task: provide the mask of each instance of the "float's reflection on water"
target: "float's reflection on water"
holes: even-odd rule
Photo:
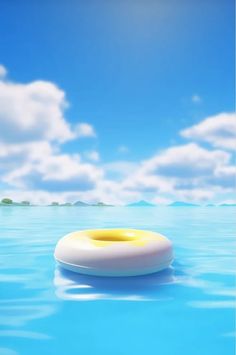
[[[56,289],[56,293],[57,297],[66,300],[129,300],[133,301],[146,300],[156,300],[162,298],[161,288],[165,285],[171,284],[177,282],[177,279],[175,275],[174,268],[172,267],[157,273],[143,276],[129,277],[104,277],[88,276],[65,270],[58,266],[55,270],[54,284]]]

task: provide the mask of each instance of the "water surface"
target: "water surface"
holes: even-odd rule
[[[235,208],[225,207],[192,208],[188,207],[139,208],[57,207],[0,207],[0,355],[68,355],[178,355],[234,355],[235,268]],[[175,260],[172,267],[162,272],[147,276],[123,278],[101,278],[78,275],[58,268],[55,264],[53,257],[54,247],[59,238],[73,230],[97,228],[117,228],[115,227],[146,229],[160,232],[172,240],[175,253]]]

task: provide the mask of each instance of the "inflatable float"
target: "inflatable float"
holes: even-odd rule
[[[172,243],[167,238],[160,234],[149,231],[130,229],[100,229],[96,230],[90,230],[78,231],[71,233],[60,239],[56,246],[54,256],[59,265],[64,268],[78,273],[99,276],[130,276],[143,275],[157,272],[166,268],[170,265],[173,259]]]

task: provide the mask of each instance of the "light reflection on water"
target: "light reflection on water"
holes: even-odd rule
[[[158,349],[158,354],[209,355],[233,354],[235,294],[235,224],[234,220],[235,212],[233,208],[85,208],[26,207],[22,208],[2,207],[0,214],[0,355],[76,354],[129,355],[157,354],[153,349]],[[111,228],[125,227],[155,230],[171,238],[174,246],[175,260],[171,267],[159,273],[139,277],[117,278],[105,278],[81,275],[62,269],[55,264],[53,257],[54,247],[59,238],[74,230],[92,228]],[[118,347],[114,346],[117,332],[122,340]],[[184,348],[180,341],[183,331],[185,335]],[[109,340],[101,341],[104,331]],[[165,342],[167,334],[172,342]],[[137,347],[137,338],[143,339]],[[198,346],[191,347],[197,341]],[[88,342],[89,336],[94,341]]]
[[[56,293],[57,297],[67,300],[92,300],[96,299],[105,300],[123,300],[136,301],[155,300],[162,299],[157,290],[162,286],[176,282],[178,281],[174,275],[174,269],[171,267],[161,272],[154,274],[136,277],[122,277],[118,278],[110,277],[100,277],[81,275],[68,271],[58,267],[55,272],[54,284],[56,288]]]

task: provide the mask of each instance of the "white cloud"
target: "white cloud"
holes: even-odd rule
[[[24,147],[24,156],[27,156],[27,161],[20,167],[11,168],[9,173],[4,175],[2,181],[24,192],[21,199],[28,199],[27,190],[39,192],[30,199],[39,199],[48,203],[53,200],[62,201],[75,201],[79,199],[90,202],[99,201],[115,204],[120,204],[144,198],[154,202],[169,201],[177,199],[196,202],[209,200],[220,194],[233,193],[235,170],[230,164],[230,154],[224,151],[203,149],[195,144],[187,144],[182,146],[170,148],[145,161],[139,163],[125,162],[112,163],[107,168],[105,164],[104,169],[108,177],[103,175],[103,169],[94,166],[94,165],[81,163],[79,155],[59,154],[51,150],[51,146],[41,145]],[[118,177],[114,179],[111,175],[111,171]],[[120,170],[125,170],[124,175]],[[192,167],[194,174],[190,171]]]
[[[94,162],[99,162],[100,158],[100,156],[98,152],[94,150],[92,151],[88,151],[84,153],[85,158],[86,158],[91,161]]]
[[[35,165],[43,159],[56,153],[58,149],[54,149],[50,143],[45,141],[40,141],[36,142],[29,142],[18,144],[5,144],[0,142],[0,168],[1,180],[3,180],[8,174],[12,173],[16,170],[21,169],[26,165],[30,162],[34,161]]]
[[[61,202],[81,200],[90,202],[101,201],[114,204],[119,204],[141,199],[145,199],[155,202],[165,202],[177,199],[198,202],[216,198],[221,195],[226,201],[234,191],[235,179],[235,169],[232,164],[232,155],[228,150],[233,148],[236,131],[235,114],[225,113],[208,118],[196,125],[182,131],[181,136],[209,143],[222,149],[210,148],[204,148],[195,143],[191,143],[168,148],[145,160],[136,162],[128,161],[115,161],[104,164],[99,163],[99,152],[90,149],[82,154],[84,160],[81,159],[80,154],[67,153],[63,152],[63,142],[80,137],[95,137],[96,133],[92,125],[85,123],[80,123],[73,128],[63,115],[67,104],[65,92],[52,83],[44,81],[36,81],[26,84],[13,83],[6,80],[0,80],[0,165],[1,183],[4,187],[4,195],[21,200],[28,199],[34,202],[48,203],[54,200]],[[121,145],[120,152],[127,152],[127,147]],[[7,74],[0,65],[0,76]]]
[[[96,185],[98,181],[102,178],[103,174],[102,170],[90,164],[81,163],[78,155],[59,154],[43,155],[29,155],[21,167],[18,166],[2,175],[2,181],[11,186],[23,189],[29,188],[34,189],[41,189],[47,191],[83,191],[93,189]]]
[[[82,136],[96,135],[91,125],[84,123],[78,124],[75,129],[67,122],[64,116],[64,110],[68,104],[66,100],[64,91],[60,89],[53,83],[44,81],[36,81],[26,84],[22,84],[6,81],[0,81],[0,123],[1,127],[0,136],[0,164],[1,182],[11,187],[21,189],[35,189],[49,191],[68,191],[75,190],[82,191],[93,189],[97,182],[103,175],[102,169],[90,164],[81,163],[79,155],[61,153],[61,143]]]
[[[2,77],[3,80],[3,77],[4,79],[7,74],[7,69],[5,67],[5,65],[4,67],[1,63],[0,66],[0,81]]]
[[[188,178],[192,178],[196,176],[204,176],[210,173],[219,165],[226,164],[230,159],[230,154],[224,151],[218,150],[208,150],[200,147],[194,143],[169,148],[168,149],[145,162],[145,169],[148,171],[153,172],[159,175],[167,177]]]
[[[66,98],[65,92],[59,88],[54,83],[46,81],[35,81],[24,84],[16,83],[5,80],[0,82],[0,107],[1,141],[10,143],[31,141],[31,142],[44,140],[57,142],[61,143],[69,140],[81,137],[95,137],[96,135],[93,126],[87,123],[80,123],[73,127],[67,122],[64,116],[65,109],[68,105]],[[0,65],[0,76],[6,72],[4,67]]]
[[[36,142],[27,142],[20,144],[9,144],[1,143],[0,141],[0,158],[3,159],[12,159],[16,160],[20,158],[25,159],[36,159],[44,156],[46,157],[52,154],[54,150],[56,153],[56,149],[53,150],[53,148],[49,142],[45,141],[38,141]]]
[[[192,189],[187,189],[177,190],[174,196],[175,196],[175,200],[185,201],[189,201],[195,203],[201,203],[206,202],[215,198],[215,193],[217,192],[213,189],[205,188],[201,188],[203,187],[197,188],[196,187]],[[173,201],[173,196],[172,199]]]
[[[192,139],[209,143],[216,147],[233,150],[236,148],[236,113],[222,113],[217,115],[209,117],[204,120],[198,124],[186,129],[181,131],[181,135],[186,138]]]
[[[191,98],[192,102],[196,103],[200,103],[202,100],[202,99],[198,94],[194,94]]]
[[[234,186],[235,172],[230,162],[231,156],[229,153],[221,150],[211,150],[205,149],[193,143],[184,145],[173,147],[161,152],[148,160],[141,162],[137,168],[121,182],[123,188],[131,191],[142,192],[143,196],[152,196],[153,201],[156,201],[157,197],[196,201],[204,201],[215,196],[219,192],[233,192]]]
[[[231,188],[236,186],[236,167],[234,166],[229,166],[225,165],[227,166],[220,166],[216,169],[215,170],[213,176],[209,177],[210,183],[221,186],[227,188]]]
[[[96,137],[96,133],[92,125],[91,125],[87,123],[79,123],[75,128],[76,136],[79,137]]]
[[[228,199],[221,201],[220,205],[221,204],[236,204],[236,199]]]
[[[134,191],[127,189],[124,188],[123,184],[117,181],[114,181],[103,179],[98,184],[96,188],[94,191],[90,191],[89,194],[84,193],[84,199],[89,198],[90,202],[91,200],[100,201],[105,201],[106,203],[117,204],[123,204],[128,202],[131,201],[137,200],[141,198],[141,194],[139,190]]]
[[[146,171],[141,165],[140,168],[132,173],[130,176],[126,177],[126,178],[122,183],[123,188],[132,191],[138,191],[144,193],[152,193],[154,198],[156,193],[162,193],[171,192],[173,184],[170,179],[165,179],[153,173],[148,173],[150,172]]]
[[[171,203],[173,201],[169,198],[163,197],[162,196],[158,196],[152,199],[152,203],[159,205],[167,205]]]
[[[43,81],[37,81],[27,84],[18,84],[5,81],[0,83],[0,113],[1,135],[1,141],[10,143],[43,140],[63,142],[75,138],[69,124],[66,121],[63,115],[63,111],[66,105],[65,93],[52,83]]]

